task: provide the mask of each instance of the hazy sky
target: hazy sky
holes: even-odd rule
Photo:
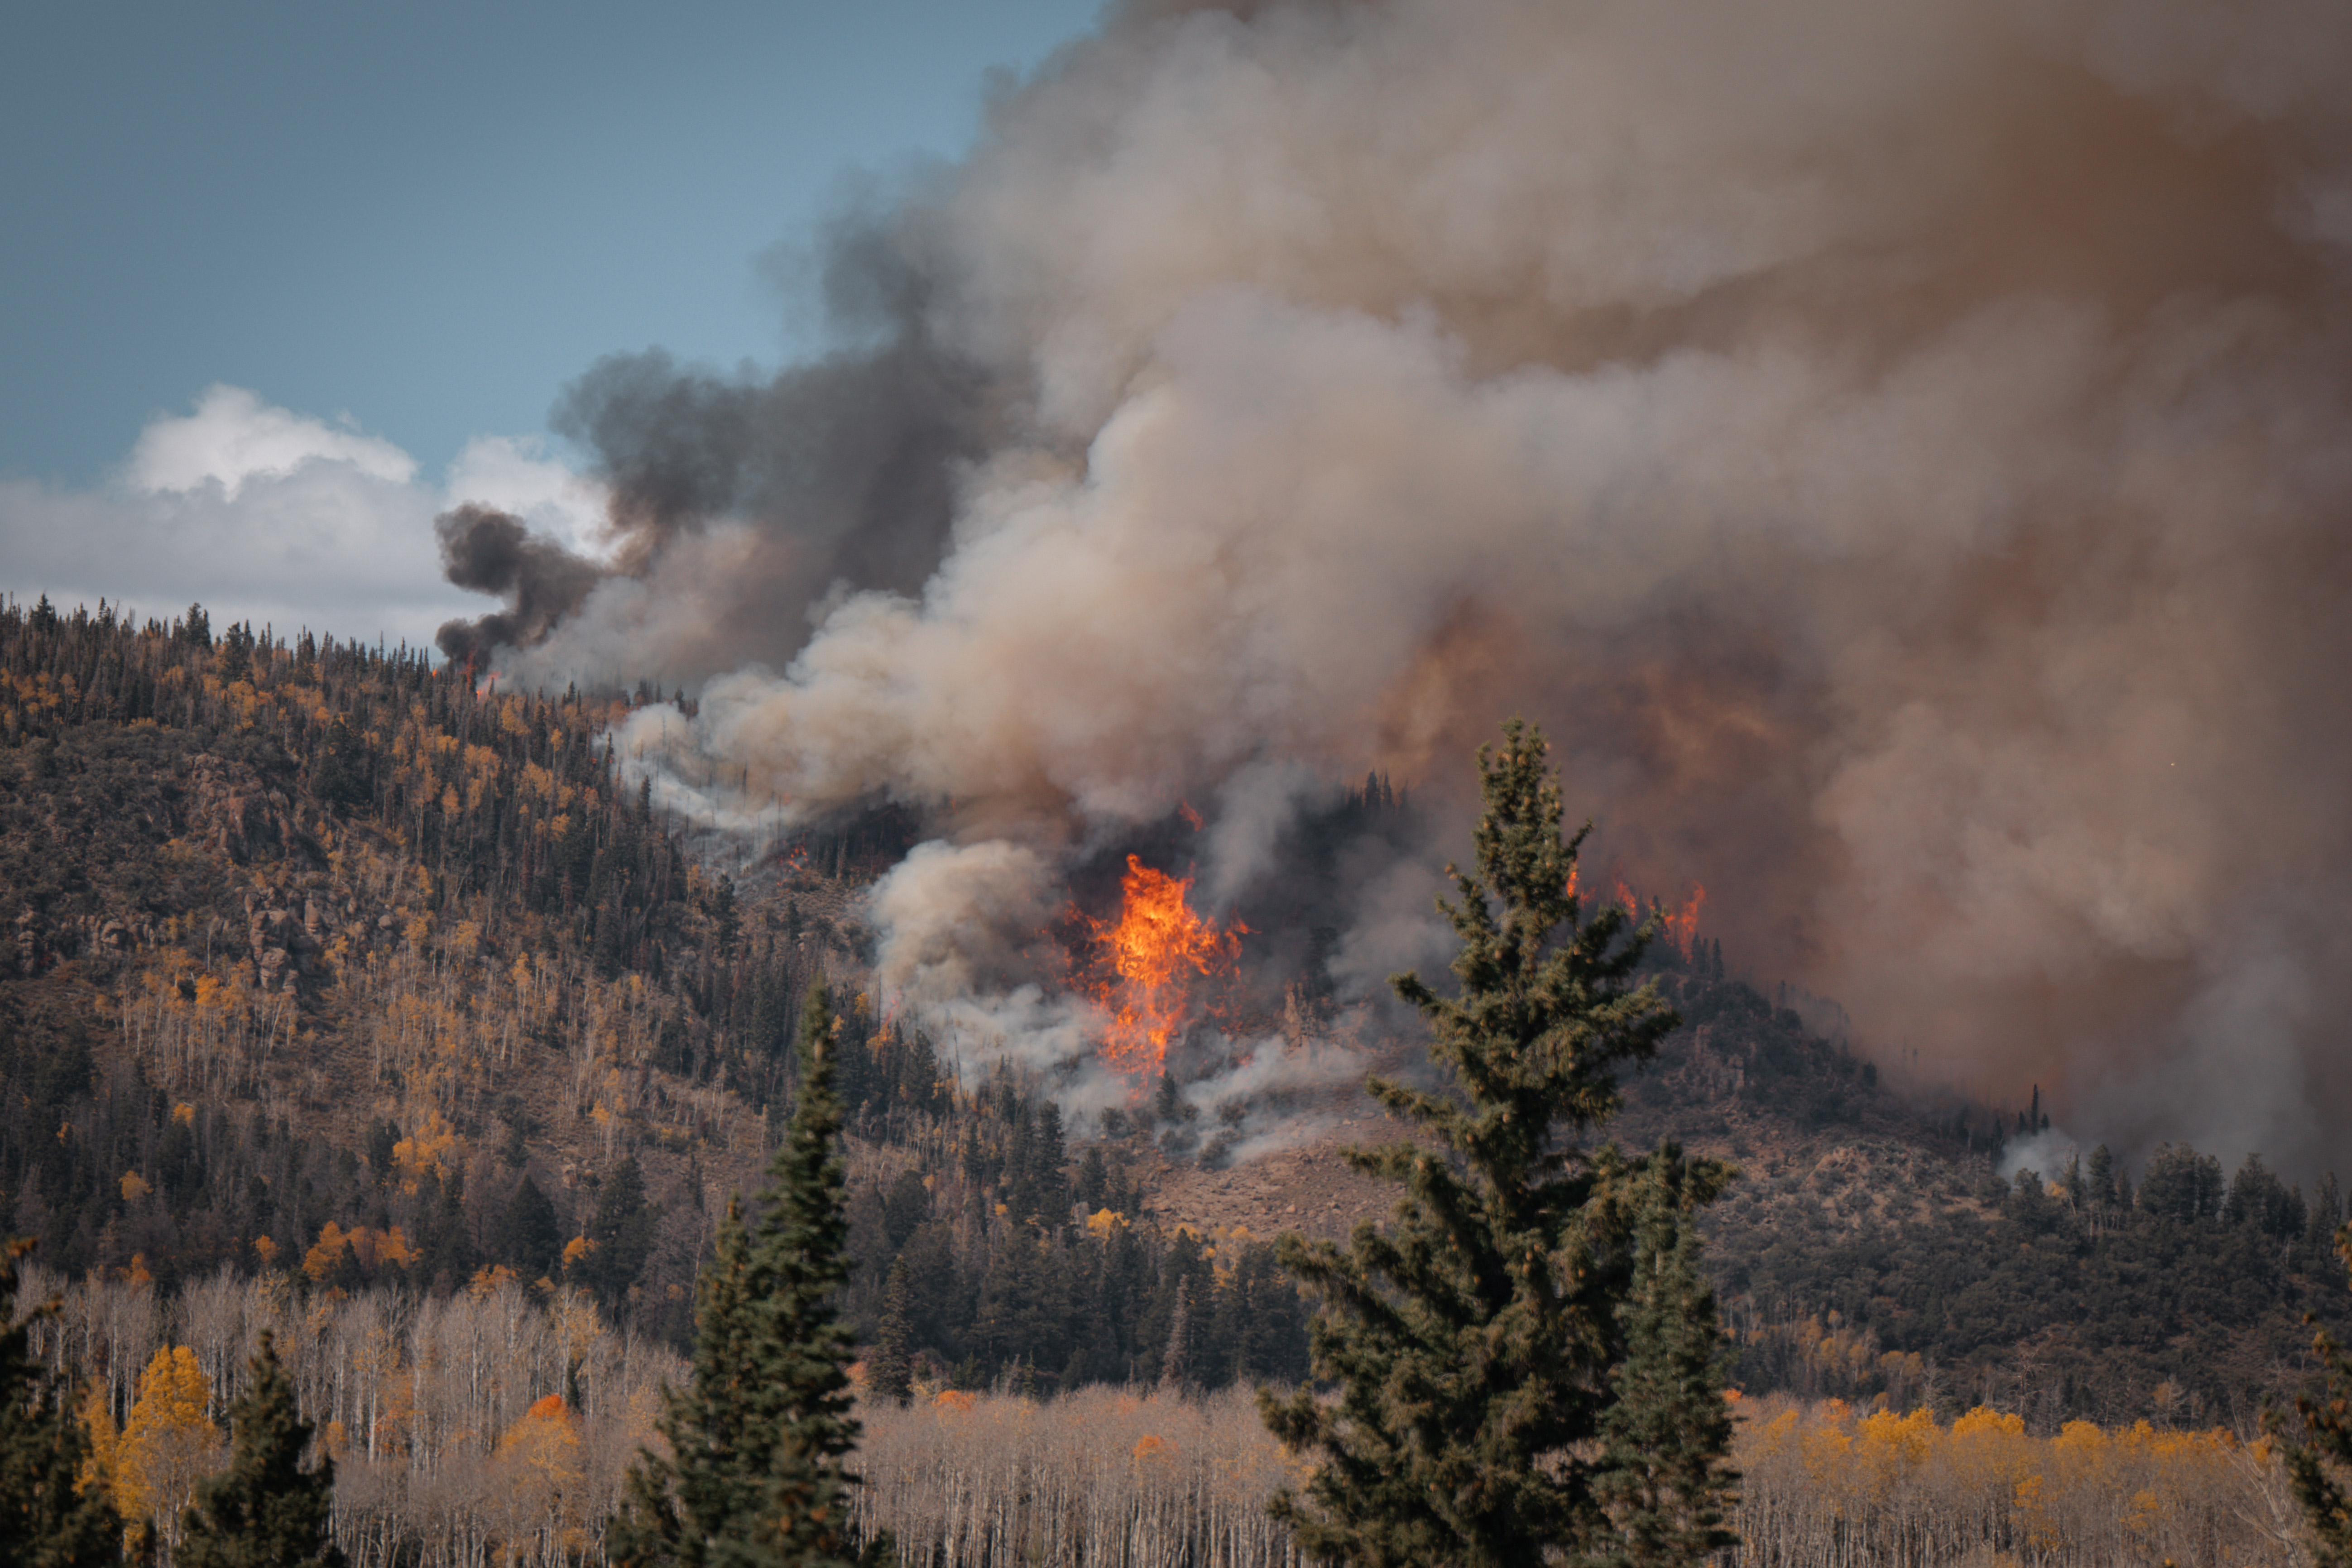
[[[959,153],[970,144],[992,71],[1028,69],[1090,24],[1097,0],[862,0],[858,4],[15,5],[0,24],[0,590],[126,595],[151,611],[202,593],[252,613],[363,616],[372,601],[339,578],[376,550],[383,622],[350,629],[427,637],[442,606],[424,552],[395,548],[445,498],[449,468],[476,438],[540,434],[557,391],[598,355],[660,344],[682,359],[767,364],[806,351],[812,329],[775,279],[853,182]],[[341,464],[334,494],[274,498],[343,518],[345,559],[255,560],[329,547],[270,530],[257,439],[283,458],[341,435],[373,440],[372,462]],[[144,429],[178,437],[180,479],[130,460]]]

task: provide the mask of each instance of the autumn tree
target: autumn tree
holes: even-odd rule
[[[1641,1193],[1667,1177],[1671,1155],[1631,1162],[1610,1147],[1589,1152],[1574,1141],[1617,1109],[1617,1068],[1649,1058],[1677,1017],[1633,973],[1654,930],[1612,906],[1581,921],[1573,873],[1586,830],[1562,839],[1560,794],[1539,734],[1513,722],[1477,757],[1485,793],[1472,872],[1449,868],[1460,897],[1439,902],[1460,938],[1458,997],[1443,996],[1412,974],[1391,983],[1432,1024],[1432,1056],[1454,1074],[1451,1089],[1424,1089],[1374,1078],[1367,1087],[1385,1108],[1420,1126],[1426,1141],[1346,1152],[1352,1166],[1405,1188],[1388,1229],[1360,1226],[1347,1249],[1286,1237],[1279,1256],[1326,1302],[1310,1336],[1313,1373],[1340,1391],[1333,1403],[1308,1389],[1260,1395],[1264,1418],[1286,1446],[1318,1461],[1302,1494],[1282,1491],[1273,1504],[1308,1556],[1347,1563],[1518,1565],[1605,1546],[1611,1526],[1598,1483],[1614,1466],[1600,1457],[1637,1275],[1634,1244]],[[1726,1173],[1696,1161],[1678,1176],[1692,1199],[1711,1194]],[[1700,1431],[1687,1440],[1721,1453],[1719,1440]]]
[[[62,1390],[30,1352],[30,1322],[55,1310],[53,1302],[41,1304],[21,1320],[15,1315],[18,1288],[17,1266],[33,1244],[17,1240],[0,1251],[0,1562],[33,1568],[79,1568],[119,1560],[121,1522],[103,1489],[76,1486],[88,1447],[84,1433]]]
[[[298,1414],[293,1387],[277,1355],[271,1333],[263,1332],[247,1391],[231,1407],[232,1449],[227,1469],[203,1481],[184,1518],[182,1541],[174,1559],[181,1568],[342,1568],[345,1559],[331,1534],[333,1462],[323,1454],[315,1468],[304,1469],[302,1461],[315,1427]]]
[[[139,1379],[136,1397],[113,1449],[110,1481],[117,1507],[134,1527],[152,1521],[169,1542],[179,1534],[182,1513],[193,1497],[198,1481],[214,1470],[221,1446],[220,1434],[205,1414],[213,1391],[192,1350],[184,1345],[159,1348]]]
[[[847,1367],[855,1351],[851,1334],[836,1318],[832,1300],[847,1277],[845,1180],[837,1147],[844,1111],[832,1083],[835,1023],[824,985],[811,987],[799,1032],[800,1089],[782,1142],[772,1162],[758,1222],[747,1231],[731,1203],[714,1262],[700,1282],[693,1384],[668,1394],[660,1428],[672,1452],[668,1458],[645,1453],[628,1477],[626,1500],[608,1536],[608,1552],[618,1565],[791,1565],[795,1568],[887,1561],[887,1541],[857,1542],[848,1495],[859,1479],[845,1466],[858,1436]]]

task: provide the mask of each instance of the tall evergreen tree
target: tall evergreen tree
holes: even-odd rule
[[[121,1522],[103,1486],[79,1490],[75,1484],[87,1450],[87,1437],[63,1391],[30,1352],[29,1323],[55,1310],[54,1303],[41,1304],[21,1320],[14,1316],[18,1289],[17,1263],[32,1249],[30,1241],[15,1241],[0,1251],[0,1563],[29,1568],[89,1568],[121,1561]]]
[[[661,1427],[673,1457],[640,1456],[607,1545],[616,1565],[717,1564],[730,1568],[814,1568],[887,1560],[887,1541],[858,1542],[849,1495],[858,1480],[845,1467],[858,1436],[847,1370],[855,1344],[831,1300],[847,1277],[845,1180],[836,1147],[844,1111],[832,1086],[835,1022],[824,986],[811,989],[799,1034],[801,1089],[762,1195],[762,1213],[748,1235],[732,1205],[698,1302],[695,1379],[688,1391],[669,1393]]]
[[[331,1536],[333,1460],[322,1454],[317,1469],[304,1470],[300,1461],[315,1427],[298,1414],[292,1385],[276,1354],[271,1334],[263,1332],[247,1393],[232,1406],[233,1448],[228,1469],[202,1482],[184,1517],[184,1536],[173,1560],[184,1568],[342,1568],[346,1559]]]
[[[1637,1215],[1632,1287],[1619,1311],[1625,1357],[1610,1377],[1612,1401],[1600,1420],[1604,1447],[1594,1492],[1610,1522],[1589,1553],[1594,1568],[1683,1568],[1738,1540],[1721,1524],[1738,1474],[1727,1464],[1733,1423],[1724,1394],[1722,1342],[1713,1291],[1698,1265],[1693,1213],[1719,1189],[1721,1172],[1706,1163],[1691,1163],[1671,1143],[1649,1157]]]
[[[875,1394],[902,1406],[908,1403],[912,1389],[913,1364],[912,1358],[913,1331],[908,1270],[903,1258],[893,1263],[887,1279],[877,1345],[868,1361],[867,1384]]]
[[[713,1259],[698,1277],[693,1376],[686,1390],[664,1388],[664,1413],[656,1425],[670,1452],[665,1457],[645,1450],[627,1476],[625,1500],[607,1533],[607,1554],[619,1568],[697,1565],[738,1560],[726,1550],[739,1544],[760,1505],[761,1474],[755,1467],[760,1443],[750,1433],[753,1392],[746,1371],[755,1319],[748,1291],[749,1246],[738,1200],[731,1199],[719,1228]]]
[[[1561,796],[1539,734],[1510,722],[1500,752],[1479,751],[1485,807],[1475,834],[1475,872],[1450,868],[1460,898],[1439,903],[1461,939],[1458,1000],[1442,996],[1411,974],[1391,983],[1433,1025],[1432,1056],[1455,1077],[1454,1092],[1425,1091],[1375,1078],[1367,1088],[1391,1112],[1418,1123],[1430,1142],[1347,1152],[1351,1165],[1405,1188],[1388,1229],[1360,1226],[1348,1249],[1285,1237],[1278,1256],[1326,1304],[1310,1334],[1314,1374],[1340,1387],[1334,1404],[1304,1388],[1286,1397],[1262,1392],[1261,1412],[1278,1438],[1321,1461],[1302,1496],[1285,1489],[1273,1505],[1310,1557],[1366,1565],[1520,1565],[1601,1545],[1610,1526],[1597,1488],[1612,1369],[1623,1356],[1620,1308],[1633,1289],[1634,1218],[1650,1164],[1574,1142],[1617,1108],[1616,1068],[1648,1058],[1678,1019],[1633,973],[1655,924],[1635,930],[1615,907],[1580,922],[1573,874],[1585,831],[1561,838]],[[1724,1173],[1693,1166],[1684,1179],[1706,1191]]]

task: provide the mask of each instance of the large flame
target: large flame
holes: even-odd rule
[[[1113,1066],[1146,1083],[1164,1071],[1168,1047],[1190,1020],[1202,984],[1231,975],[1247,927],[1237,920],[1223,931],[1192,910],[1185,900],[1193,879],[1169,877],[1130,855],[1122,885],[1122,909],[1116,925],[1082,917],[1098,944],[1098,955],[1084,985],[1112,1016],[1102,1054]]]

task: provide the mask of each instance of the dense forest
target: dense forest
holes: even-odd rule
[[[105,1420],[128,1424],[153,1353],[193,1340],[201,1302],[238,1299],[238,1323],[373,1324],[379,1368],[424,1367],[467,1311],[594,1324],[602,1362],[550,1354],[463,1438],[491,1453],[540,1397],[587,1398],[580,1366],[615,1364],[616,1412],[688,1342],[693,1281],[730,1194],[751,1190],[794,1094],[790,1029],[810,984],[829,978],[843,1006],[837,1085],[848,1108],[852,1274],[841,1306],[861,1344],[889,1348],[921,1390],[1053,1398],[1096,1384],[1204,1392],[1304,1373],[1306,1313],[1261,1234],[1168,1199],[1174,1177],[1230,1161],[1240,1120],[1202,1126],[1169,1082],[1131,1111],[1073,1126],[1045,1086],[998,1062],[955,1059],[862,991],[871,954],[857,893],[908,840],[909,823],[887,813],[813,830],[746,874],[721,875],[627,774],[609,739],[615,719],[663,692],[513,692],[419,653],[211,623],[198,606],[166,623],[40,604],[0,607],[0,1218],[95,1324],[48,1351],[98,1381]],[[2042,1130],[2042,1111],[1913,1103],[1790,1005],[1687,933],[1655,949],[1649,968],[1684,1020],[1608,1133],[1636,1146],[1672,1133],[1743,1171],[1708,1221],[1708,1248],[1745,1390],[1959,1415],[1981,1404],[2016,1413],[2045,1436],[2067,1422],[2239,1423],[2308,1374],[2306,1311],[2342,1325],[2349,1300],[2326,1243],[2344,1207],[2332,1177],[2308,1190],[2171,1146],[2131,1170],[2102,1150],[2002,1180],[2004,1142]],[[1280,1027],[1311,1032],[1329,1020],[1328,882],[1356,835],[1402,833],[1410,800],[1376,777],[1301,829],[1317,839],[1256,939],[1293,968]],[[299,1363],[322,1411],[343,1411],[358,1363],[315,1346]],[[220,1399],[236,1376],[226,1347],[210,1363]]]

